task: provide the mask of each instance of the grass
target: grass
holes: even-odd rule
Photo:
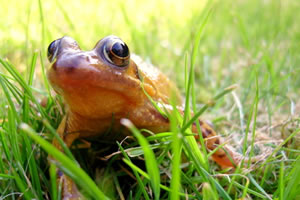
[[[121,1],[117,0],[112,3],[92,1],[86,2],[31,1],[8,2],[2,5],[0,24],[0,153],[0,199],[59,199],[60,191],[56,184],[55,168],[59,167],[79,184],[82,194],[88,199],[227,199],[300,199],[300,189],[299,110],[300,62],[299,48],[300,36],[300,2],[291,0],[279,1],[248,1],[236,0],[200,2],[192,0],[175,3],[171,1]],[[168,113],[171,123],[170,132],[143,137],[131,124],[124,122],[133,132],[134,139],[108,145],[95,141],[92,146],[92,150],[75,148],[65,154],[60,153],[50,143],[65,111],[60,97],[53,95],[45,75],[49,65],[46,59],[46,47],[53,40],[65,35],[75,38],[83,50],[88,50],[101,38],[110,34],[118,35],[127,43],[131,51],[156,65],[176,82],[186,99],[185,116],[180,116],[178,112]],[[209,159],[211,153],[198,146],[188,127],[199,117],[213,122],[217,132],[239,153],[251,157],[258,155],[265,156],[260,162],[254,165],[245,160],[246,168],[240,167],[231,172],[221,169]],[[116,152],[111,158],[105,161],[97,158],[106,156],[107,152]],[[48,101],[47,105],[43,108],[39,102],[45,97]],[[48,162],[48,154],[54,157],[57,161]],[[195,113],[194,117],[189,116],[191,112]],[[105,147],[112,146],[109,151]]]

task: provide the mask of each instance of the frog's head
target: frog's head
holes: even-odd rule
[[[119,38],[115,36],[108,36],[99,41],[91,51],[82,51],[76,41],[70,37],[65,36],[52,42],[48,48],[48,58],[52,65],[48,72],[48,77],[51,84],[57,93],[61,94],[64,98],[71,111],[76,112],[79,114],[93,118],[105,117],[113,113],[117,114],[131,108],[130,105],[142,104],[145,97],[141,87],[141,79],[137,66],[130,58],[130,52],[128,46]],[[150,86],[146,86],[145,89],[151,95],[153,88]]]

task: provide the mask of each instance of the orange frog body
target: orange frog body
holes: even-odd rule
[[[169,130],[169,120],[161,115],[154,107],[145,92],[149,94],[154,101],[167,108],[172,108],[169,104],[171,94],[175,93],[182,113],[185,111],[180,107],[181,99],[179,92],[175,85],[163,74],[158,69],[147,63],[143,63],[138,56],[131,55],[127,46],[121,39],[115,36],[107,36],[98,42],[92,51],[82,51],[74,39],[69,37],[65,37],[55,40],[49,45],[48,52],[48,59],[53,63],[48,72],[48,78],[55,91],[62,96],[67,107],[67,114],[57,131],[69,147],[75,139],[79,138],[95,136],[100,136],[108,140],[118,140],[123,139],[130,132],[125,130],[123,135],[105,134],[109,128],[116,130],[121,128],[120,120],[127,117],[137,128],[145,128],[157,133]],[[220,142],[215,132],[209,125],[202,121],[200,121],[203,137],[206,138],[206,146],[208,150],[213,150]],[[221,167],[233,166],[228,155],[221,148],[214,153],[213,158]],[[197,133],[195,124],[191,129]],[[54,145],[59,146],[54,140]],[[143,92],[142,83],[145,90]]]

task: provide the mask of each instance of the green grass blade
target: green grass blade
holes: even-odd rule
[[[33,82],[34,74],[38,52],[35,52],[32,58],[31,64],[29,68],[28,79],[28,84],[26,84],[30,87],[32,87]],[[28,123],[29,121],[29,116],[30,108],[29,101],[29,97],[26,93],[26,90],[23,99],[23,122]]]
[[[6,174],[0,174],[0,179],[14,179],[14,176]]]
[[[138,174],[138,172],[134,169],[136,168],[132,168],[134,174],[137,179],[137,181],[139,185],[139,187],[143,194],[145,199],[148,200],[150,199],[148,195],[142,180]],[[117,143],[119,147],[122,152],[122,153],[126,159],[130,162],[131,162],[130,158],[129,157],[123,148],[120,143]]]
[[[236,85],[233,85],[226,88],[221,92],[214,97],[212,101],[204,105],[199,111],[195,113],[191,119],[182,126],[181,131],[182,132],[183,132],[195,122],[201,115],[202,114],[203,114],[205,110],[215,104],[215,100],[216,101],[228,93],[229,93],[237,87]]]
[[[125,159],[123,159],[124,163],[125,163],[130,167],[136,171],[144,177],[149,180],[151,180],[150,176],[145,172],[141,169],[135,165],[129,160]],[[160,183],[160,188],[166,191],[171,192],[175,192],[173,191],[169,188],[161,184]],[[183,193],[180,192],[179,195],[183,197],[187,197],[187,194]],[[189,198],[193,198],[193,196],[192,195],[188,195]]]
[[[43,120],[43,123],[45,126],[55,138],[57,141],[58,139],[58,141],[62,148],[65,154],[72,160],[76,163],[76,160],[72,153],[65,143],[62,139],[58,134],[54,128],[47,122],[49,121]]]
[[[198,32],[197,30],[196,36],[193,47],[192,52],[191,59],[191,63],[189,77],[186,90],[185,112],[184,114],[183,123],[184,125],[190,116],[190,97],[192,84],[194,81],[194,69],[196,57],[198,53],[199,49],[200,41],[205,27],[212,12],[212,9],[210,9],[205,15],[203,20],[199,27]]]
[[[280,167],[279,182],[278,186],[279,194],[279,200],[283,200],[284,198],[284,184],[285,186],[284,177],[284,173],[285,175],[284,168],[284,163],[282,160]]]
[[[26,156],[28,160],[29,171],[31,175],[32,181],[32,185],[34,189],[37,193],[38,197],[41,199],[43,198],[42,191],[39,174],[37,169],[37,165],[36,161],[34,157],[34,153],[33,151],[31,142],[27,136],[28,135],[22,134],[23,136],[24,143],[26,151]]]
[[[216,196],[214,191],[209,183],[203,183],[203,189],[202,187],[203,196],[203,200],[217,200],[220,199]]]
[[[26,94],[28,94],[30,100],[33,101],[36,106],[40,112],[43,117],[49,120],[50,120],[49,116],[48,115],[42,107],[39,102],[33,94],[31,89],[26,82],[22,77],[20,73],[18,72],[16,68],[7,61],[6,62],[0,58],[0,62],[2,65],[13,77],[20,85],[25,91]]]
[[[159,188],[160,182],[160,174],[156,160],[155,156],[153,152],[149,147],[149,143],[148,142],[140,132],[134,126],[130,121],[126,119],[122,119],[121,122],[123,125],[130,129],[130,130],[138,140],[144,152],[146,168],[147,168],[147,172],[149,173],[151,185],[153,189],[154,193],[155,199],[160,199],[160,186]]]
[[[258,190],[263,194],[264,194],[265,198],[267,198],[271,200],[273,199],[268,195],[270,194],[267,194],[267,193],[255,180],[251,174],[247,174],[249,175],[247,176],[252,184],[255,185]]]
[[[173,136],[172,137],[172,145],[171,143],[172,149],[172,157],[173,155],[172,162],[172,171],[171,186],[171,190],[170,197],[171,200],[179,200],[180,197],[178,193],[179,192],[181,188],[181,176],[180,178],[181,172],[180,165],[181,161],[182,141],[182,135],[179,131],[177,126],[178,122],[176,116],[177,116],[176,112],[178,112],[176,108],[176,103],[173,103],[173,112],[170,116],[170,125]],[[174,192],[177,191],[179,191],[178,192]]]
[[[25,180],[21,178],[17,173],[18,172],[13,171],[13,175],[17,185],[20,190],[23,194],[23,195],[26,200],[30,200],[34,199],[34,196],[31,191],[28,187],[28,184],[22,180]]]
[[[256,86],[255,97],[253,107],[254,111],[254,115],[252,131],[252,138],[251,143],[248,163],[248,167],[250,167],[251,163],[251,157],[253,156],[254,152],[254,145],[256,134],[256,127],[258,107],[259,99],[259,89],[258,76],[256,72]],[[246,134],[244,141],[247,140],[247,136]],[[246,149],[243,150],[245,154],[245,151]],[[253,113],[253,111],[250,112]],[[245,145],[244,148],[246,148]],[[248,131],[247,132],[248,134]],[[242,163],[243,165],[243,162]]]
[[[96,199],[110,199],[103,194],[103,193],[91,179],[90,177],[69,158],[53,146],[48,142],[36,134],[28,125],[24,124],[22,124],[20,128],[26,133],[36,142],[49,154],[59,162],[55,162],[56,165],[65,173],[69,176],[82,188],[92,197]]]
[[[51,163],[50,166],[49,172],[50,176],[51,188],[51,199],[56,200],[58,199],[57,183],[56,167],[55,165]]]
[[[297,195],[299,198],[300,194],[300,181],[299,183],[300,177],[300,156],[298,156],[296,161],[295,161],[293,165],[294,165],[290,172],[289,177],[289,181],[288,179],[287,185],[284,192],[284,198],[282,199],[296,199]]]
[[[198,149],[200,148],[194,149],[196,148],[191,148],[190,143],[186,141],[189,138],[195,142],[196,144],[194,137],[185,137],[183,140],[183,142],[185,149],[187,152],[187,153],[194,163],[194,165],[198,172],[205,182],[210,182],[214,189],[214,186],[219,193],[222,198],[227,200],[231,199],[227,192],[224,189],[218,182],[218,181],[213,178],[203,167],[203,163],[202,165],[201,162],[199,155],[197,157],[196,152],[201,150]],[[193,145],[193,147],[196,147],[198,145]],[[216,196],[218,196],[217,193]]]

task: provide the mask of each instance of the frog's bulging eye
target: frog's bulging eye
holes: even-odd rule
[[[127,57],[129,54],[129,50],[126,44],[125,43],[117,42],[115,43],[114,43],[111,49],[111,52],[116,56],[123,58]]]
[[[107,39],[106,43],[105,41],[102,48],[104,58],[110,63],[119,67],[124,67],[128,65],[129,63],[130,53],[128,48],[126,44],[120,39],[116,37],[107,38]]]
[[[47,55],[49,62],[53,62],[57,55],[59,48],[61,40],[62,39],[56,39],[58,40],[54,40],[53,43],[52,41],[48,48]]]

